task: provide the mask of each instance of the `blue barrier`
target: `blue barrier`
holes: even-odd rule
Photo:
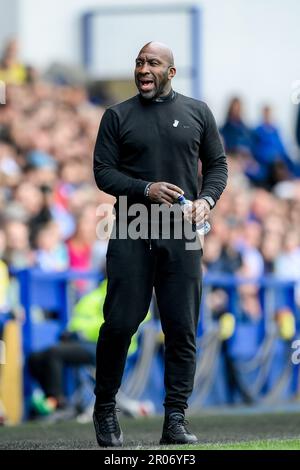
[[[70,305],[69,290],[70,283],[79,279],[91,280],[101,282],[104,278],[103,274],[96,271],[85,272],[79,271],[55,272],[45,272],[36,268],[31,269],[19,270],[12,270],[11,275],[15,277],[19,282],[20,302],[24,311],[24,320],[22,329],[23,343],[24,367],[24,385],[25,407],[26,409],[26,400],[30,397],[32,390],[31,379],[27,368],[27,364],[26,360],[31,352],[44,349],[56,343],[60,334],[65,330],[70,314],[72,306]],[[56,313],[56,319],[49,319],[35,323],[32,317],[32,310],[34,306],[44,310]]]
[[[217,328],[218,319],[214,318],[206,302],[207,294],[215,288],[223,289],[227,294],[227,311],[233,314],[236,320],[236,327],[233,336],[222,344],[215,335],[215,341],[221,343],[215,349],[216,358],[201,386],[201,369],[199,373],[200,388],[194,391],[195,407],[241,401],[243,388],[252,390],[254,399],[274,398],[281,399],[291,398],[299,388],[299,366],[291,364],[290,356],[292,352],[290,341],[281,339],[274,329],[276,324],[275,314],[279,308],[288,307],[293,313],[299,334],[300,329],[299,308],[296,303],[296,282],[276,279],[273,275],[257,279],[242,278],[222,274],[205,276],[203,283],[204,291],[198,332],[199,340],[204,341],[199,348],[199,368],[205,370],[206,365],[200,362],[205,354],[204,346],[205,339],[210,332]],[[25,359],[33,351],[49,346],[57,340],[59,333],[65,329],[72,307],[70,300],[70,286],[72,282],[85,279],[99,282],[103,281],[103,274],[96,272],[84,272],[72,271],[56,273],[47,273],[37,269],[13,271],[12,275],[18,279],[20,286],[20,302],[24,308],[23,341],[23,350]],[[245,284],[253,284],[257,286],[262,312],[261,317],[256,321],[242,318],[239,303],[239,287]],[[157,405],[157,409],[161,409],[161,394],[156,393],[159,387],[159,371],[161,366],[161,390],[163,390],[163,373],[160,359],[153,358],[153,366],[152,383],[150,374],[141,393],[141,398],[152,398]],[[56,312],[57,317],[36,323],[32,317],[33,306],[49,311]],[[241,383],[233,389],[226,376],[230,367],[236,369],[236,379]],[[25,366],[24,375],[24,390],[25,398],[29,397],[31,390],[31,381]],[[207,391],[206,396],[202,389],[206,387]],[[255,370],[255,359],[258,365]]]

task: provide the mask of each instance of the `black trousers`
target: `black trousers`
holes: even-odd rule
[[[155,240],[129,239],[110,239],[107,253],[107,266],[108,288],[104,308],[104,322],[100,330],[97,349],[96,387],[95,385],[96,406],[114,405],[116,394],[120,386],[131,338],[146,315],[149,308],[154,286],[161,319],[162,328],[165,336],[165,374],[164,378],[166,395],[164,405],[166,409],[186,409],[188,398],[192,392],[196,361],[196,349],[195,342],[201,294],[201,257],[202,251],[199,245],[197,250],[187,251],[185,239]]]
[[[47,397],[53,397],[60,400],[64,395],[63,378],[63,369],[65,365],[74,366],[79,366],[83,365],[94,364],[94,355],[78,341],[63,341],[48,349],[43,351],[32,353],[29,358],[28,362],[30,373],[39,383]]]

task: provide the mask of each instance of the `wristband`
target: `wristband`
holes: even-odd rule
[[[205,200],[208,204],[211,210],[215,205],[215,202],[212,197],[208,196],[204,196],[199,198]]]
[[[147,199],[149,196],[150,188],[153,183],[151,182],[149,183],[148,183],[145,189],[144,194]]]

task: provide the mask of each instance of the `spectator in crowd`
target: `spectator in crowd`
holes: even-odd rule
[[[10,316],[10,307],[9,290],[10,284],[8,267],[4,260],[3,256],[5,251],[6,242],[6,238],[5,233],[0,225],[0,340],[2,339],[3,327],[5,323]],[[1,418],[1,407],[0,405],[0,420]],[[4,352],[0,349],[0,355]],[[0,370],[0,382],[1,380],[1,368]],[[0,358],[0,362],[1,364],[2,355]]]
[[[293,170],[293,164],[288,155],[283,143],[278,129],[273,122],[272,115],[272,111],[270,106],[264,106],[262,110],[262,123],[253,130],[253,154],[260,166],[260,175],[258,178],[262,186],[270,190],[278,181],[287,180],[291,177],[290,170]]]
[[[5,259],[10,267],[17,269],[23,269],[32,266],[34,263],[34,255],[29,242],[29,230],[28,226],[23,222],[19,220],[9,220],[4,224],[6,236],[7,241],[5,253]]]
[[[0,79],[6,83],[17,84],[21,84],[25,83],[27,78],[27,74],[26,67],[19,62],[18,57],[18,44],[17,40],[13,39],[8,42],[4,49],[0,62]]]
[[[262,240],[261,248],[261,252],[263,257],[264,263],[264,274],[266,275],[275,273],[276,265],[276,261],[280,255],[282,243],[282,237],[274,232],[270,234],[265,234]]]
[[[300,244],[299,229],[294,228],[290,227],[285,234],[284,239],[283,246],[283,250],[277,258],[276,262],[275,271],[280,278],[300,280]]]
[[[250,277],[260,277],[263,273],[263,261],[262,256],[259,249],[261,241],[262,233],[262,229],[260,224],[254,221],[245,221],[242,232],[242,237],[237,241],[236,249],[241,253],[243,268],[243,274]]]
[[[52,221],[40,227],[36,235],[36,265],[45,271],[62,271],[67,269],[69,265],[68,253],[65,245],[62,241],[58,224]]]
[[[274,197],[269,191],[260,188],[251,192],[249,195],[249,201],[250,205],[248,207],[248,213],[247,218],[256,221],[261,224],[263,224],[267,217],[273,213],[275,208],[276,211],[276,206],[277,202]]]
[[[5,250],[6,242],[6,238],[4,230],[0,226],[0,313],[7,313],[8,305],[8,291],[9,281],[8,268],[3,258]]]
[[[230,239],[222,245],[219,238],[213,234],[209,235],[205,241],[205,248],[203,257],[203,261],[204,267],[207,272],[211,274],[236,274],[239,270],[242,264],[242,259],[241,255],[235,248]]]
[[[14,206],[18,205],[24,212],[27,221],[30,228],[30,235],[34,234],[35,220],[43,210],[43,195],[39,188],[34,184],[27,182],[25,179],[16,189],[14,196],[11,202]],[[43,222],[46,222],[50,220],[49,218]]]
[[[230,102],[225,122],[220,131],[223,137],[226,151],[230,154],[239,154],[252,155],[252,140],[251,131],[249,127],[244,123],[243,116],[243,109],[241,99],[235,96]]]
[[[3,339],[3,332],[5,324],[9,317],[8,313],[9,311],[9,294],[8,296],[9,288],[9,277],[8,268],[6,264],[3,259],[3,255],[5,251],[5,246],[6,242],[5,233],[0,225],[0,341]],[[2,394],[0,394],[0,426],[4,424],[6,419],[6,411],[4,406],[2,402]],[[0,343],[0,365],[4,359],[5,350],[3,349],[3,345]],[[2,385],[3,380],[2,373],[3,371],[0,367],[0,381]]]
[[[78,159],[70,159],[62,164],[61,171],[60,170],[61,182],[58,192],[62,203],[66,207],[68,201],[73,193],[79,189],[84,188],[87,184],[89,180],[88,167],[82,160]]]
[[[0,259],[2,258],[5,251],[6,245],[6,235],[4,230],[3,229],[3,224],[1,220],[0,221]]]
[[[224,125],[221,127],[220,131],[223,138],[226,150],[228,154],[233,155],[238,162],[242,171],[248,178],[252,185],[256,185],[260,184],[261,176],[261,169],[258,163],[253,156],[253,138],[252,131],[248,125],[244,122],[243,113],[243,107],[241,99],[236,97],[231,100]]]
[[[19,166],[16,161],[16,151],[9,141],[9,140],[1,139],[0,135],[0,184],[8,191],[13,188],[18,184],[20,176],[21,171]]]
[[[40,226],[52,220],[58,224],[63,241],[67,239],[74,233],[76,227],[75,224],[74,216],[66,209],[55,200],[55,188],[52,187],[52,185],[42,185],[37,189],[42,193],[43,197],[43,203],[39,213],[30,220],[31,232],[32,239],[33,239],[36,231]]]
[[[89,271],[93,269],[104,271],[105,268],[106,252],[107,243],[102,244],[100,240],[97,241],[96,234],[96,224],[97,220],[96,215],[96,208],[95,204],[89,204],[84,207],[81,213],[77,216],[76,230],[74,234],[67,242],[69,261],[70,268],[76,271]],[[75,282],[76,289],[78,294],[81,295],[88,290],[93,283],[83,280],[79,280]],[[101,246],[103,247],[102,252],[101,251]],[[98,265],[95,264],[96,261]]]
[[[92,262],[91,257],[93,244],[95,243],[96,233],[95,234],[96,220],[96,209],[93,205],[85,208],[83,212],[78,217],[76,226],[76,230],[74,234],[67,243],[71,268],[78,270],[87,270],[91,269]]]

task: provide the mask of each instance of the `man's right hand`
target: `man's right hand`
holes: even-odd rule
[[[149,189],[149,198],[152,202],[163,203],[167,204],[170,208],[174,204],[179,196],[184,194],[184,191],[175,185],[165,182],[152,183]]]

